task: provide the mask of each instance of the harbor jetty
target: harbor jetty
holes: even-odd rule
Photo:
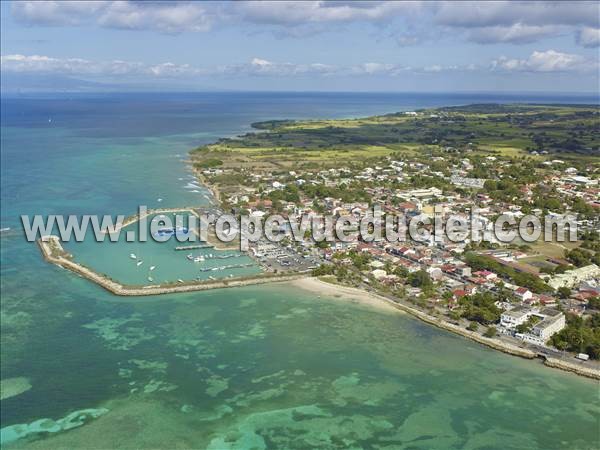
[[[123,222],[117,225],[111,230],[103,230],[102,233],[107,234],[119,231],[124,228],[137,222],[148,217],[161,214],[167,214],[172,213],[185,212],[193,215],[200,219],[200,214],[198,213],[197,208],[191,207],[178,207],[174,208],[168,208],[150,209],[146,210],[144,214],[137,213],[127,217],[123,221]]]
[[[88,267],[73,261],[72,256],[64,250],[58,236],[51,235],[42,237],[37,242],[45,260],[77,274],[97,284],[108,291],[119,296],[142,296],[199,291],[261,284],[268,283],[290,281],[308,276],[304,272],[264,273],[245,277],[229,278],[201,281],[187,281],[172,283],[165,283],[157,285],[148,285],[130,286],[122,284],[105,275],[99,273]]]

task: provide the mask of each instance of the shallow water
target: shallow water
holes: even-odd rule
[[[1,379],[26,377],[32,388],[1,402],[3,447],[28,448],[441,448],[597,448],[600,413],[598,383],[495,352],[406,317],[348,304],[341,299],[320,298],[284,284],[136,299],[119,299],[69,272],[43,262],[35,245],[24,241],[22,234],[12,230],[1,237]],[[419,107],[419,99],[360,95],[312,96],[258,95],[237,98],[232,94],[201,96],[188,97],[12,100],[2,107],[2,227],[17,228],[19,213],[133,213],[138,204],[174,206],[202,204],[205,193],[186,188],[188,174],[182,161],[186,149],[219,136],[245,131],[252,121],[270,118],[360,115]],[[78,254],[82,261],[119,272],[131,270],[128,249],[96,254],[85,242]],[[422,105],[452,103],[452,98],[420,99]],[[169,246],[151,252],[173,252]]]

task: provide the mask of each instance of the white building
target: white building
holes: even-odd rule
[[[567,271],[561,274],[556,275],[546,283],[555,290],[561,287],[566,287],[570,288],[583,281],[586,281],[595,278],[600,277],[600,267],[594,264],[593,264],[576,269]]]
[[[501,315],[501,327],[512,329],[521,324],[525,323],[533,312],[530,308],[522,306],[518,306],[511,310],[503,312]]]
[[[530,333],[526,333],[521,336],[524,341],[540,345],[544,345],[552,335],[563,329],[566,325],[565,315],[561,312],[550,308],[546,308],[533,315],[537,316],[543,319],[531,328]]]

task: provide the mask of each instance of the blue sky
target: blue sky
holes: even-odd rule
[[[185,90],[189,89],[399,91],[499,91],[598,92],[599,83],[600,7],[599,2],[390,2],[368,1],[241,2],[35,1],[1,3],[1,44],[3,89],[54,89]]]

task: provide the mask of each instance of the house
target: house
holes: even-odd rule
[[[432,280],[438,281],[443,278],[443,273],[441,269],[437,267],[431,267],[427,269],[427,272]]]
[[[532,298],[533,297],[533,293],[526,288],[522,287],[518,287],[514,292],[515,296],[516,296],[522,301],[528,300]]]
[[[468,295],[468,294],[465,290],[461,289],[458,289],[454,290],[452,294],[453,294],[452,299],[455,301],[457,301],[462,298]]]
[[[371,274],[376,280],[380,280],[388,276],[387,275],[386,270],[376,269],[372,271]]]
[[[487,281],[492,281],[496,279],[497,279],[497,275],[494,273],[487,270],[482,270],[474,273],[477,277],[485,279]]]

